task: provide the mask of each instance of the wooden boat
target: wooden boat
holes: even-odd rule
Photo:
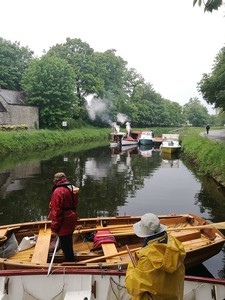
[[[140,137],[139,140],[139,144],[142,145],[153,145],[153,141],[154,135],[152,131],[153,130],[146,130],[142,132]]]
[[[132,131],[128,133],[122,137],[121,141],[121,145],[123,146],[134,145],[138,145],[139,142],[139,138],[141,134],[141,132]]]
[[[119,216],[117,217],[109,217],[89,218],[79,219],[74,235],[74,250],[76,257],[76,263],[67,263],[63,262],[63,255],[60,249],[56,252],[52,266],[53,269],[62,268],[103,268],[126,269],[127,264],[130,260],[126,246],[128,245],[132,253],[143,246],[143,240],[136,236],[133,231],[133,224],[140,220],[141,216]],[[40,221],[36,222],[31,222],[0,226],[0,250],[4,248],[0,260],[0,265],[1,269],[41,268],[48,268],[52,258],[52,254],[54,247],[51,242],[51,236],[50,221]],[[200,217],[192,214],[173,214],[159,216],[161,223],[167,226],[167,232],[177,238],[183,243],[186,253],[185,263],[186,269],[190,268],[201,263],[220,252],[225,241],[225,237],[215,226],[215,224],[208,224],[207,221]],[[8,242],[14,236],[19,245],[15,252],[5,255],[7,252],[6,242]],[[22,250],[27,247],[27,250]]]
[[[118,270],[104,270],[88,269],[84,270],[80,269],[67,269],[58,269],[49,275],[47,275],[47,270],[43,269],[9,270],[4,270],[0,271],[0,300],[41,299],[46,300],[53,299],[62,300],[60,299],[93,300],[130,300],[131,296],[127,293],[125,285],[125,272]],[[183,300],[220,300],[224,299],[225,291],[225,280],[219,279],[190,276],[185,276],[184,285],[184,291]]]
[[[181,150],[181,145],[179,143],[179,135],[177,134],[168,134],[170,135],[163,134],[162,137],[163,138],[162,142],[160,146],[160,149],[162,153],[170,153],[170,154],[179,152],[180,148]]]

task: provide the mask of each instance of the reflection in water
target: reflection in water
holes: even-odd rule
[[[153,149],[152,145],[140,145],[139,148],[139,154],[146,158],[151,157],[152,155],[153,150],[154,152],[154,147]]]
[[[179,168],[179,153],[169,153],[161,152],[162,162],[162,167],[165,168]]]
[[[1,224],[15,223],[36,220],[47,217],[48,211],[48,205],[51,194],[53,174],[59,171],[64,171],[71,182],[80,187],[79,200],[79,217],[114,216],[119,214],[134,215],[141,215],[149,211],[157,214],[184,213],[194,213],[214,222],[219,222],[225,220],[225,192],[208,178],[195,173],[182,157],[161,157],[159,149],[137,147],[123,148],[114,148],[110,149],[108,145],[94,148],[68,150],[56,155],[40,160],[34,160],[17,163],[13,166],[1,163],[0,168],[0,220]],[[206,264],[212,274],[217,277],[219,272],[222,278],[225,269],[221,263],[224,255],[220,253],[219,258],[210,259]],[[167,160],[170,167],[164,167]],[[173,167],[170,166],[173,160]]]

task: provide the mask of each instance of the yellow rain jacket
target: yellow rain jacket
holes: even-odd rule
[[[146,292],[150,293],[153,300],[182,300],[183,298],[184,279],[185,271],[184,263],[185,255],[185,251],[182,244],[177,239],[170,235],[168,235],[167,243],[159,243],[160,238],[149,241],[147,245],[140,250],[136,252],[136,256],[137,264],[135,268],[131,261],[128,265],[125,282],[128,293],[133,296],[131,300],[146,300],[150,298]]]

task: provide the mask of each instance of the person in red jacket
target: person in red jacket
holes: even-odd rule
[[[73,186],[67,179],[65,173],[59,172],[54,175],[54,184],[51,198],[49,206],[50,210],[49,216],[52,219],[51,228],[53,235],[59,236],[60,243],[66,262],[71,262],[75,261],[73,249],[73,232],[75,228],[77,220],[78,193],[79,189]]]

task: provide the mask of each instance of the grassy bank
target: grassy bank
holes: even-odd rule
[[[84,129],[66,130],[51,131],[49,130],[28,131],[8,132],[0,132],[0,154],[3,155],[16,153],[20,153],[26,151],[38,151],[49,148],[53,146],[78,145],[82,143],[93,141],[97,141],[106,140],[108,137],[110,131],[111,130],[107,129],[82,128]]]
[[[95,128],[85,127],[81,129],[67,130],[58,130],[54,131],[48,130],[15,131],[9,132],[0,131],[0,154],[3,155],[10,154],[27,152],[34,151],[38,152],[42,150],[50,148],[53,146],[57,146],[76,145],[83,144],[88,142],[97,141],[109,140],[109,135],[111,132],[111,128]],[[164,128],[152,128],[156,135],[161,135],[163,132],[166,133],[171,129],[167,127],[166,132]],[[137,130],[141,131],[141,129],[133,129]]]
[[[202,173],[213,178],[220,184],[225,187],[225,174],[224,170],[225,162],[225,143],[223,143],[211,140],[206,136],[200,136],[200,132],[205,132],[205,128],[190,128],[181,131],[180,135],[182,143],[182,150],[184,154],[194,165],[197,170]]]

